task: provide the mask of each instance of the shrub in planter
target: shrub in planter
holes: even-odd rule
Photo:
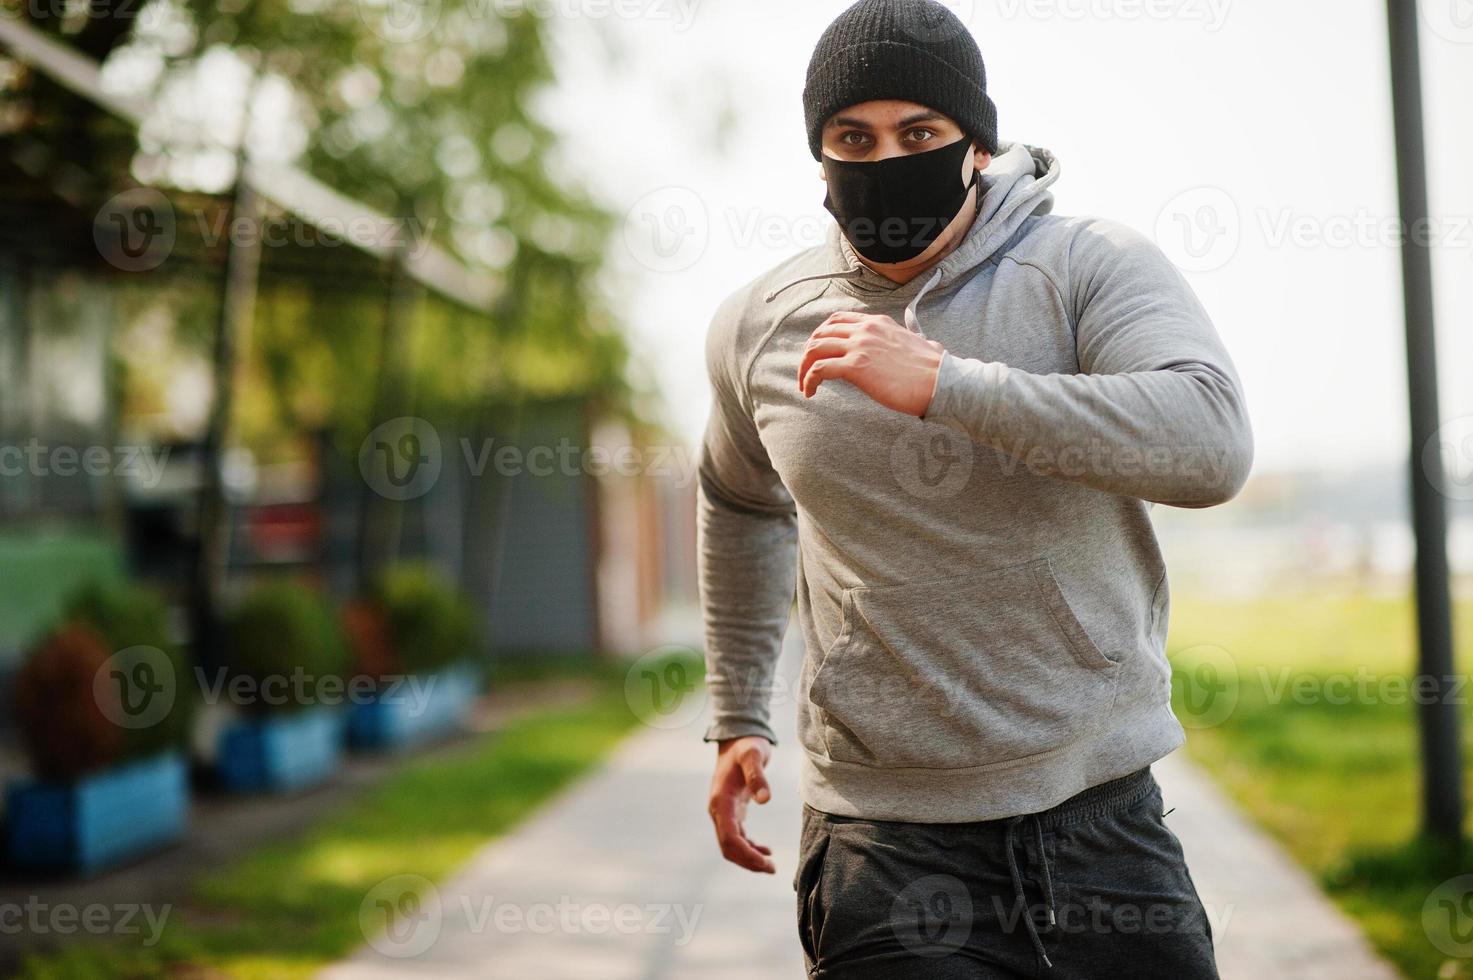
[[[461,594],[424,565],[407,565],[394,568],[382,575],[371,591],[369,600],[382,611],[387,626],[390,645],[401,671],[409,674],[435,671],[465,659],[472,652],[476,639],[475,612]]]
[[[18,726],[37,778],[13,782],[7,789],[6,853],[11,863],[26,867],[94,871],[140,855],[182,835],[188,812],[187,767],[180,747],[188,721],[187,666],[168,636],[164,605],[145,591],[125,586],[91,586],[68,605],[65,620],[40,643],[17,674],[14,689]]]
[[[320,683],[341,677],[348,665],[348,651],[338,622],[326,600],[300,584],[277,582],[260,586],[247,595],[228,619],[227,642],[228,671],[234,677],[249,679],[240,687],[249,694],[243,706],[260,711],[290,711],[318,704],[315,695]],[[305,686],[295,680],[304,676]]]
[[[366,596],[344,611],[357,671],[380,682],[375,701],[354,705],[349,734],[354,744],[379,747],[406,743],[455,729],[467,713],[479,687],[479,673],[469,659],[476,645],[475,612],[462,595],[424,566],[406,565],[389,570],[373,583]]]
[[[107,705],[94,692],[95,680],[111,655],[108,646],[95,629],[80,623],[67,623],[47,637],[20,668],[14,683],[15,704],[20,737],[37,777],[61,783],[105,767],[123,756],[125,730],[108,717],[115,705]]]
[[[226,727],[221,736],[216,769],[225,788],[241,791],[298,789],[324,781],[338,769],[346,717],[339,700],[349,653],[338,620],[324,599],[299,584],[281,582],[259,586],[244,599],[229,618],[227,636],[228,696],[240,695],[248,716]]]
[[[382,607],[376,602],[366,599],[356,599],[345,605],[342,612],[343,629],[351,652],[352,672],[355,676],[365,676],[378,681],[406,673],[397,655],[390,636],[388,619]]]
[[[94,583],[83,588],[68,604],[66,619],[88,625],[100,635],[115,658],[110,670],[121,676],[111,678],[119,696],[131,702],[124,706],[125,716],[143,704],[142,698],[151,693],[164,694],[169,700],[167,711],[160,711],[162,704],[137,719],[139,723],[126,726],[124,753],[127,757],[140,757],[180,747],[186,743],[197,703],[189,659],[170,635],[167,607],[161,597],[147,589],[127,584]]]

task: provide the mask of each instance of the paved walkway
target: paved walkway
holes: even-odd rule
[[[417,925],[385,938],[323,974],[323,980],[380,980],[393,977],[504,978],[511,980],[749,980],[803,976],[796,939],[791,881],[795,865],[799,811],[791,703],[775,708],[781,744],[770,769],[775,800],[750,812],[749,833],[773,847],[778,875],[754,876],[722,862],[703,809],[713,750],[699,741],[699,722],[674,730],[647,729],[622,745],[607,766],[560,798],[519,831],[487,847],[415,911]],[[1359,933],[1265,835],[1249,825],[1185,759],[1173,756],[1156,766],[1174,829],[1184,841],[1193,875],[1213,921],[1223,978],[1248,980],[1377,980],[1398,975],[1371,954]],[[376,901],[396,902],[397,882],[365,901],[365,921],[373,922]],[[796,676],[796,655],[788,651],[783,676]]]

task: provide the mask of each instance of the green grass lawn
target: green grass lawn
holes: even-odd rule
[[[156,946],[76,944],[54,954],[29,959],[21,976],[31,978],[172,977],[303,978],[366,942],[359,924],[359,908],[374,885],[393,876],[410,873],[437,882],[467,860],[478,847],[516,825],[544,800],[596,763],[637,722],[624,697],[622,671],[605,667],[596,672],[592,695],[583,703],[537,710],[463,749],[410,763],[300,837],[265,846],[202,878],[189,901],[174,910]]]
[[[92,578],[111,580],[121,577],[122,569],[120,548],[101,532],[20,532],[9,530],[0,534],[0,652],[25,647],[52,625],[72,591]]]
[[[1440,953],[1422,927],[1423,905],[1440,882],[1473,871],[1473,855],[1448,853],[1416,842],[1420,786],[1414,692],[1403,683],[1415,670],[1414,612],[1408,599],[1315,595],[1233,602],[1176,601],[1173,607],[1169,651],[1174,667],[1176,708],[1188,730],[1188,751],[1315,876],[1327,893],[1362,926],[1374,944],[1410,978],[1473,978],[1473,964]],[[1461,603],[1457,611],[1460,634],[1457,669],[1466,673],[1473,660],[1473,604]],[[1466,779],[1473,786],[1473,690],[1461,692]]]

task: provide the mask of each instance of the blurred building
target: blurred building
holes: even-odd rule
[[[121,190],[133,186],[127,174],[91,174],[73,186],[54,163],[30,166],[36,146],[8,140],[0,151],[0,518],[0,687],[27,647],[54,619],[67,594],[88,577],[135,575],[182,599],[194,546],[202,463],[199,426],[213,392],[206,364],[162,346],[137,358],[165,376],[164,405],[129,403],[119,369],[129,344],[151,336],[138,295],[169,287],[172,327],[208,337],[216,325],[227,243],[204,236],[230,204],[223,196],[151,192],[169,211],[173,238],[168,262],[156,270],[128,269],[106,253],[104,220],[114,215],[95,189]],[[661,642],[669,607],[694,604],[693,488],[688,473],[606,472],[587,463],[598,411],[583,397],[520,404],[508,429],[440,424],[442,475],[425,492],[385,508],[341,432],[292,433],[309,448],[289,461],[257,460],[243,447],[228,451],[223,462],[229,511],[227,584],[237,589],[260,577],[285,573],[313,579],[343,597],[359,586],[363,529],[390,523],[388,559],[426,559],[463,584],[486,614],[487,638],[493,654],[574,656],[640,650]],[[393,287],[393,263],[351,247],[315,247],[311,239],[262,250],[256,327],[270,326],[276,291],[295,290],[313,298],[334,295],[388,299]],[[574,460],[546,472],[487,465],[482,450],[508,446],[527,461],[542,447],[572,447]],[[598,436],[611,451],[631,434],[605,427]]]

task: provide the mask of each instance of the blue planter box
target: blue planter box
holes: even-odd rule
[[[391,748],[409,745],[449,734],[462,726],[479,692],[481,672],[473,665],[461,664],[433,673],[405,679],[396,688],[383,691],[371,702],[356,703],[352,706],[349,728],[349,744],[361,748]]]
[[[180,839],[187,826],[189,803],[187,763],[181,753],[171,751],[146,759],[134,761],[63,784],[31,780],[16,781],[7,788],[6,833],[6,857],[12,866],[33,870],[61,870],[90,874],[158,849]]]
[[[336,772],[341,764],[346,714],[339,706],[313,708],[281,715],[268,715],[236,722],[222,732],[216,766],[222,786],[231,791],[243,792],[296,790],[319,784]]]

